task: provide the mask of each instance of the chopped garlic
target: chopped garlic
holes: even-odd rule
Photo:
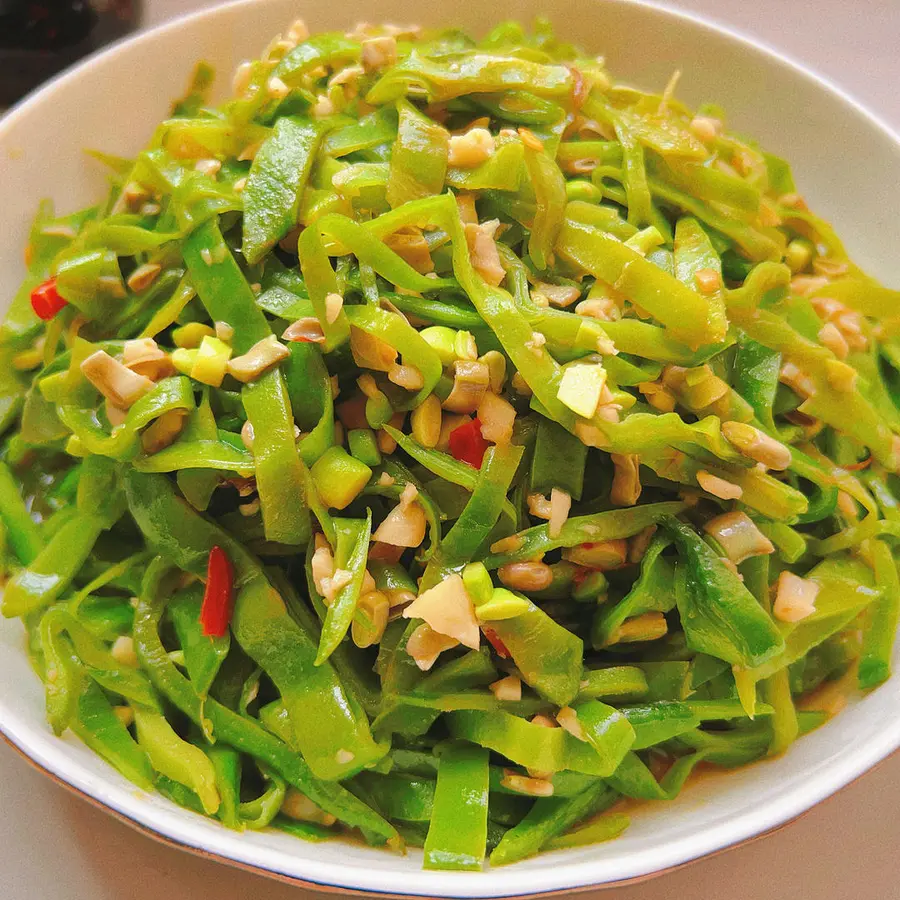
[[[481,277],[490,285],[497,286],[502,282],[506,274],[501,263],[494,236],[500,223],[497,219],[479,224],[465,223],[464,228],[472,265]]]
[[[704,530],[714,538],[725,552],[731,562],[737,565],[752,557],[774,553],[774,547],[751,519],[744,512],[733,511],[716,517],[705,523]]]
[[[480,165],[493,155],[495,148],[495,139],[487,129],[482,127],[475,127],[460,135],[454,135],[450,137],[448,162],[450,166],[462,168],[473,168]]]
[[[460,643],[454,638],[436,632],[424,621],[410,636],[406,644],[406,651],[420,670],[427,671],[431,669],[441,652],[456,646]]]
[[[507,789],[523,795],[534,797],[551,797],[554,792],[554,784],[550,781],[507,772],[501,780],[501,785]]]
[[[503,398],[492,392],[486,390],[477,409],[477,416],[481,423],[481,433],[485,440],[498,444],[508,444],[512,438],[513,428],[516,416],[516,409]]]
[[[418,503],[404,503],[401,497],[401,502],[391,511],[378,527],[372,536],[373,540],[394,546],[407,548],[418,547],[424,539],[427,525],[427,521],[424,510]]]
[[[572,499],[570,495],[554,486],[551,490],[550,501],[550,512],[548,524],[548,535],[552,540],[558,537],[569,515]]]
[[[641,494],[642,488],[639,475],[640,463],[640,457],[636,454],[611,454],[611,458],[614,465],[614,476],[610,493],[610,501],[617,506],[635,506]]]
[[[819,586],[816,582],[802,578],[788,571],[782,571],[777,582],[776,597],[773,607],[774,617],[780,621],[791,623],[798,622],[816,612],[815,602],[819,591]]]
[[[496,698],[501,701],[519,702],[522,697],[522,682],[516,675],[510,675],[490,684],[489,688]]]
[[[285,99],[290,93],[291,89],[282,79],[276,76],[273,76],[268,79],[266,87],[269,95],[276,99]]]
[[[131,370],[102,350],[98,350],[86,358],[80,365],[81,372],[94,387],[116,407],[127,410],[141,397],[155,386],[150,379]]]
[[[117,638],[111,647],[110,652],[113,658],[118,662],[123,665],[135,668],[139,667],[139,661],[136,653],[133,637],[122,635]]]
[[[230,359],[227,364],[227,372],[237,380],[246,383],[253,381],[266,371],[285,359],[289,358],[290,353],[285,345],[280,343],[274,335],[270,335],[252,346],[248,352],[240,356]]]
[[[364,68],[368,71],[384,68],[394,65],[397,60],[397,42],[394,36],[385,35],[366,39],[362,41],[362,51],[361,60]]]
[[[437,633],[452,638],[470,648],[477,649],[480,642],[480,633],[472,602],[459,575],[454,573],[436,585],[420,594],[414,602],[403,611],[404,618],[421,618]]]
[[[170,356],[158,346],[154,338],[138,338],[125,341],[122,360],[124,366],[134,372],[155,381],[175,374],[175,368]]]
[[[701,488],[708,493],[725,500],[740,499],[744,492],[740,486],[712,474],[704,470],[697,471],[697,481]]]
[[[581,741],[586,741],[586,736],[583,728],[577,717],[577,712],[571,707],[567,706],[560,709],[556,715],[556,719],[560,726],[577,739]]]
[[[157,263],[145,263],[134,270],[129,276],[126,283],[129,289],[133,292],[138,293],[143,291],[153,283],[161,271],[161,266]]]

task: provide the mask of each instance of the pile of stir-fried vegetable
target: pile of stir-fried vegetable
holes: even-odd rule
[[[8,573],[2,612],[23,618],[54,731],[71,729],[129,779],[239,830],[274,826],[313,840],[357,828],[371,844],[424,845],[427,868],[480,868],[488,847],[493,864],[613,837],[627,825],[618,798],[671,799],[698,763],[735,767],[780,751],[827,716],[809,696],[826,681],[868,689],[887,679],[900,595],[893,546],[900,533],[900,299],[852,265],[831,228],[809,211],[784,162],[725,132],[717,109],[694,115],[674,99],[614,84],[602,67],[538,26],[533,36],[505,23],[478,44],[465,35],[383,27],[309,37],[301,22],[235,75],[233,99],[208,107],[209,69],[199,66],[192,88],[134,161],[100,156],[114,171],[107,203],[61,218],[42,206],[27,250],[29,274],[2,327],[0,513]]]

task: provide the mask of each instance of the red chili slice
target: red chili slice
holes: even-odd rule
[[[491,444],[481,435],[481,422],[477,417],[450,432],[449,439],[449,448],[453,457],[477,469],[481,467],[484,455]]]
[[[31,305],[36,315],[44,321],[50,321],[69,303],[60,296],[57,290],[56,277],[47,280],[33,289],[30,296]]]
[[[494,630],[488,627],[481,627],[485,637],[500,657],[504,659],[511,659],[511,653],[499,636]]]
[[[211,637],[223,637],[227,632],[233,614],[233,588],[234,576],[232,564],[223,550],[215,545],[209,553],[206,585],[200,615],[200,620],[203,635]]]

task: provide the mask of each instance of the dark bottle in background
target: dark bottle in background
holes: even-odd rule
[[[142,0],[0,0],[0,111],[9,106],[47,79],[87,54],[137,29],[140,25]]]

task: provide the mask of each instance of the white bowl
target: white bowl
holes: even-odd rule
[[[662,87],[675,68],[682,69],[681,94],[690,102],[715,101],[727,108],[731,127],[755,136],[769,149],[792,160],[799,185],[815,209],[834,221],[856,260],[887,282],[899,280],[890,265],[900,241],[900,221],[895,214],[900,173],[900,138],[840,90],[770,50],[690,16],[629,0],[568,0],[564,16],[545,0],[457,5],[451,14],[434,5],[388,0],[375,6],[358,0],[342,0],[317,6],[291,0],[245,0],[173,22],[120,44],[59,77],[0,121],[0,298],[11,298],[23,273],[21,259],[29,222],[40,197],[51,196],[63,212],[88,204],[104,193],[104,172],[80,151],[90,147],[125,155],[137,151],[183,87],[196,59],[213,62],[224,84],[239,60],[257,54],[271,36],[301,14],[314,30],[349,27],[361,18],[451,24],[481,31],[505,16],[525,20],[550,10],[561,34],[608,58],[612,72],[641,85]],[[540,856],[511,867],[476,874],[423,872],[418,850],[403,858],[353,843],[308,844],[278,833],[235,833],[133,786],[71,736],[57,740],[45,724],[42,688],[27,662],[20,623],[0,622],[0,730],[39,767],[126,820],[180,846],[271,875],[309,884],[392,894],[482,898],[523,895],[613,883],[649,876],[769,831],[786,822],[845,785],[900,746],[900,678],[855,701],[830,723],[796,743],[784,757],[695,782],[674,803],[645,806],[623,837],[604,845]]]

